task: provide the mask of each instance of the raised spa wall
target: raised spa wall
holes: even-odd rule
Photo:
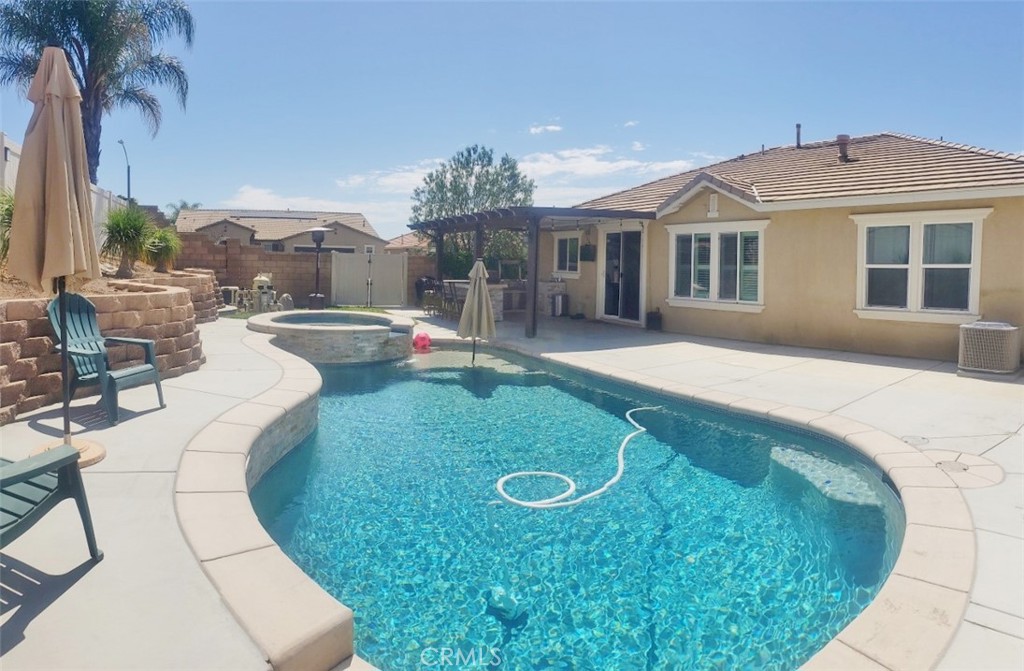
[[[372,312],[317,310],[297,310],[295,311],[266,313],[249,318],[247,325],[250,330],[274,335],[273,344],[314,364],[357,364],[403,360],[412,354],[412,332],[415,323],[412,319]],[[340,321],[347,317],[376,323],[347,323]],[[311,321],[304,323],[284,321],[296,317],[309,317]],[[314,321],[335,318],[338,322]]]

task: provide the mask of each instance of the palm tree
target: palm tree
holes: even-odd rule
[[[195,24],[188,6],[180,0],[13,0],[0,6],[0,85],[16,84],[26,90],[36,72],[43,48],[50,45],[59,46],[64,50],[82,96],[81,107],[90,179],[95,184],[100,155],[101,117],[115,108],[137,108],[154,136],[159,128],[162,115],[161,104],[147,86],[162,85],[171,89],[184,110],[188,92],[188,78],[179,59],[153,50],[163,39],[177,35],[191,48]]]
[[[202,202],[197,202],[191,203],[181,198],[177,203],[169,203],[165,206],[169,213],[168,218],[172,225],[174,225],[181,211],[189,209],[197,209],[202,206]]]

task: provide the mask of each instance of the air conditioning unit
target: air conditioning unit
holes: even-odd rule
[[[1019,369],[1021,352],[1020,329],[1009,324],[1000,322],[979,322],[960,325],[960,340],[958,368],[962,371],[1007,374],[1015,373]]]

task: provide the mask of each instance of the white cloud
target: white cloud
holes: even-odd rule
[[[544,152],[529,154],[519,159],[520,168],[529,176],[539,182],[549,179],[577,181],[581,178],[593,178],[624,174],[649,175],[655,173],[665,173],[682,172],[694,167],[691,161],[647,162],[639,160],[608,156],[613,152],[609,146],[599,145],[594,147],[567,149],[554,152]]]
[[[627,179],[623,179],[619,182],[601,186],[585,186],[551,185],[538,184],[534,196],[534,201],[537,206],[544,207],[568,207],[614,193],[636,185],[636,183]]]
[[[563,130],[563,127],[558,125],[534,125],[529,128],[529,133],[532,135],[540,134],[548,132],[559,132]]]
[[[634,120],[629,120],[623,124],[623,126],[628,128],[637,126],[639,122],[638,122]]]
[[[644,151],[648,147],[642,143],[637,141],[633,141],[631,145],[631,149],[636,152]]]
[[[702,161],[706,164],[717,163],[725,160],[729,157],[714,154],[702,151],[690,152],[690,155]]]
[[[336,184],[341,188],[357,187],[361,189],[370,189],[381,192],[396,194],[401,193],[411,197],[413,189],[423,184],[424,177],[442,163],[444,159],[434,158],[420,160],[413,164],[401,166],[392,169],[372,171],[368,173],[352,175],[336,180]]]

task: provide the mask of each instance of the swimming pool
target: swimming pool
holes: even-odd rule
[[[466,669],[501,662],[501,668],[795,668],[823,646],[870,601],[890,571],[902,538],[902,509],[873,469],[842,448],[811,436],[667,400],[558,370],[530,371],[520,361],[483,357],[487,365],[465,369],[466,353],[434,352],[409,364],[326,370],[319,431],[270,471],[251,493],[255,509],[281,548],[327,591],[356,611],[356,650],[384,670],[437,665],[446,651]],[[574,477],[582,494],[597,488],[615,472],[615,451],[632,428],[623,417],[634,406],[662,404],[666,409],[635,414],[648,431],[628,445],[624,478],[604,496],[565,510],[529,510],[497,502],[494,481],[513,470],[551,470]],[[552,496],[563,489],[559,482],[538,479],[509,482],[509,493],[528,500]]]

